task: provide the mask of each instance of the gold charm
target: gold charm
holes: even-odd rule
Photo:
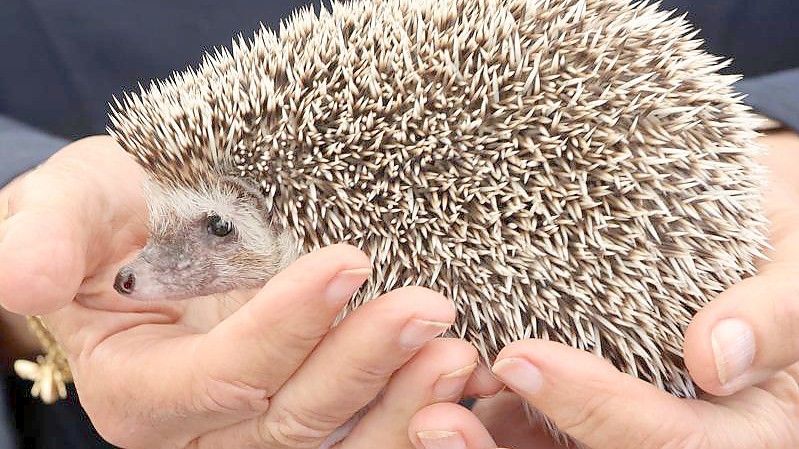
[[[45,355],[37,357],[35,362],[27,360],[17,360],[14,364],[15,372],[19,377],[34,382],[30,393],[35,397],[39,397],[43,402],[50,404],[67,397],[66,384],[72,380],[71,373],[66,356],[56,340],[46,327],[41,318],[37,316],[28,317],[28,325],[36,335],[45,350]]]
[[[33,385],[31,389],[31,394],[35,397],[40,397],[44,403],[51,404],[60,399],[65,399],[67,396],[66,383],[62,373],[49,354],[46,356],[38,356],[35,362],[24,360],[19,360],[15,361],[14,366],[15,371],[18,376],[24,379],[33,381]]]

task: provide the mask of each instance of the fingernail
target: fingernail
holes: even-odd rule
[[[721,385],[725,385],[742,375],[751,367],[755,354],[755,337],[750,325],[739,319],[725,319],[716,324],[711,333],[712,347],[719,380]]]
[[[505,391],[503,390],[499,390],[501,391],[495,393],[489,394],[477,395],[474,399],[483,400],[492,399],[498,396],[501,392]]]
[[[503,385],[499,390],[493,393],[483,394],[478,395],[474,398],[476,399],[491,399],[496,397],[501,393],[507,391],[507,386]]]
[[[433,396],[434,400],[439,401],[454,399],[460,397],[470,376],[476,368],[477,363],[475,363],[443,375],[435,382],[433,389]]]
[[[466,449],[466,444],[462,436],[458,432],[446,431],[422,431],[417,433],[417,435],[422,444],[425,449]]]
[[[329,283],[325,291],[325,297],[331,303],[337,306],[344,303],[350,299],[372,272],[370,268],[366,267],[364,268],[359,268],[344,270],[338,273]]]
[[[525,359],[512,357],[503,359],[495,363],[492,368],[492,372],[504,383],[519,393],[528,394],[534,394],[541,390],[543,383],[543,378],[539,369]]]
[[[451,325],[450,323],[432,321],[417,319],[413,319],[403,328],[400,334],[400,345],[405,348],[410,349],[416,349],[445,332]]]

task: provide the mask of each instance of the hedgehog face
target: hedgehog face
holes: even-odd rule
[[[150,210],[150,235],[147,245],[132,261],[119,270],[113,287],[119,292],[131,298],[145,300],[182,299],[261,285],[297,256],[289,234],[279,232],[270,222],[258,203],[258,197],[239,180],[223,177],[198,189],[179,188],[150,183],[145,190]]]

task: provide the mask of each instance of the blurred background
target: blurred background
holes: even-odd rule
[[[228,43],[239,33],[249,36],[262,24],[274,28],[297,7],[308,4],[318,5],[320,1],[274,0],[146,0],[132,1],[110,0],[0,0],[0,164],[12,157],[9,142],[14,142],[16,153],[30,158],[30,167],[42,159],[41,152],[53,152],[69,141],[105,131],[108,100],[113,96],[198,63],[204,51]],[[745,78],[739,89],[751,95],[749,101],[759,112],[795,128],[799,125],[799,0],[664,0],[660,8],[687,13],[689,19],[698,27],[710,53],[735,59],[726,72],[742,74]],[[74,391],[70,391],[70,399],[48,407],[29,397],[30,384],[11,375],[10,356],[3,360],[4,381],[0,383],[0,449],[23,448],[50,449],[110,447],[95,434],[78,404]],[[31,152],[18,152],[19,142],[29,142]],[[11,347],[16,343],[5,338],[0,344]]]
[[[240,33],[251,35],[261,23],[273,28],[295,8],[308,4],[318,5],[320,0],[176,0],[165,2],[154,0],[127,1],[115,0],[2,0],[0,11],[0,54],[4,56],[0,75],[0,113],[71,139],[103,132],[106,122],[106,104],[112,96],[136,88],[137,83],[165,77],[173,71],[198,64],[204,51],[216,46],[229,44],[232,37]],[[660,8],[687,12],[689,19],[699,27],[710,52],[735,59],[728,71],[754,77],[794,67],[799,59],[799,2],[792,0],[664,0]]]

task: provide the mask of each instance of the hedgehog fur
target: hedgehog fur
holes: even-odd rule
[[[276,224],[292,233],[300,252],[339,242],[352,243],[370,254],[375,270],[350,307],[402,285],[422,285],[444,293],[456,303],[459,317],[451,333],[473,342],[490,361],[506,343],[532,337],[554,340],[601,355],[622,370],[682,397],[697,394],[681,359],[684,330],[695,313],[722,290],[752,274],[765,242],[753,120],[732,88],[735,77],[718,74],[725,62],[704,52],[689,23],[649,3],[620,0],[382,0],[337,4],[316,14],[309,8],[297,12],[275,32],[266,29],[206,56],[202,64],[115,102],[109,132],[144,168],[154,184],[171,189],[199,189],[221,176],[234,176],[258,186],[264,207]]]

